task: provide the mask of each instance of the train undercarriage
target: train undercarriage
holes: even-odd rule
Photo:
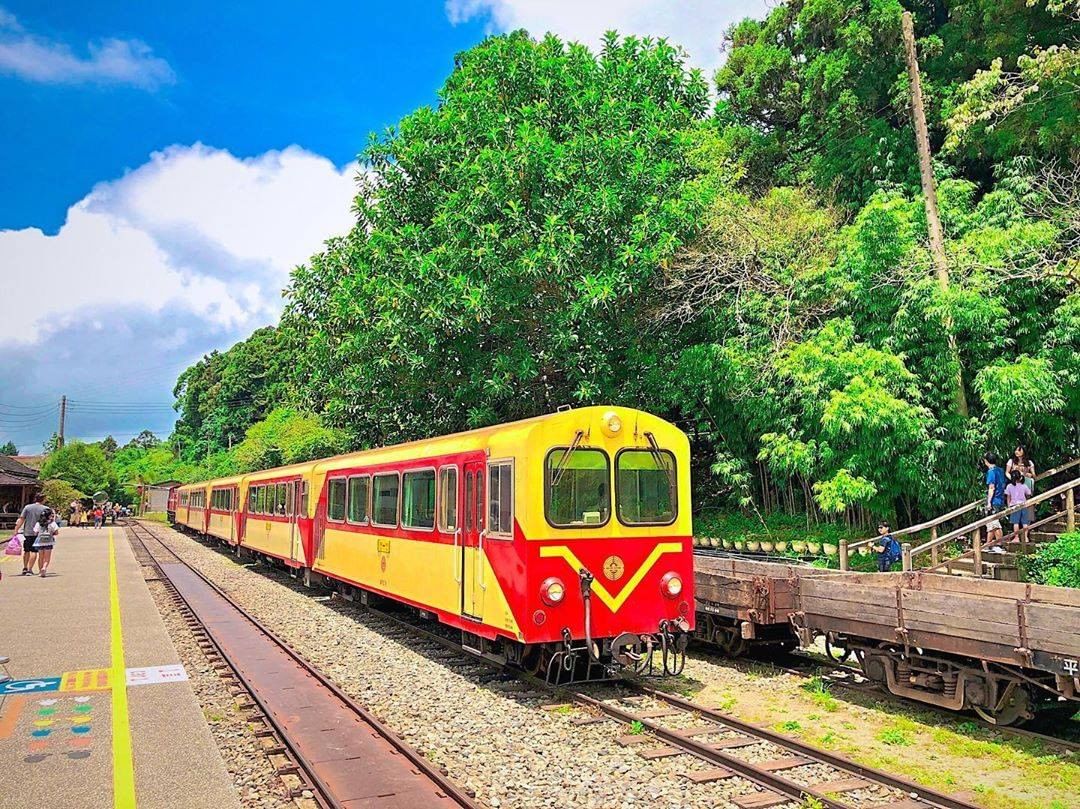
[[[831,633],[826,637],[828,654],[840,663],[854,658],[865,677],[899,697],[920,701],[953,711],[971,710],[989,723],[1000,725],[1022,724],[1036,718],[1047,719],[1067,718],[1080,709],[1080,696],[1074,678],[1065,679],[1043,671],[1020,668],[982,660],[857,637],[849,637]]]

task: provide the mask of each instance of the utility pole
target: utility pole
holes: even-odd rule
[[[921,180],[927,219],[931,252],[940,288],[946,294],[951,286],[944,247],[943,232],[939,214],[935,180],[933,173],[930,150],[917,57],[912,15],[906,10],[902,16],[902,28],[912,101],[912,113],[919,159]],[[956,376],[954,397],[958,413],[966,418],[969,412],[963,383],[962,372],[952,316],[946,311],[943,322],[951,358],[956,366]]]
[[[67,404],[66,395],[62,395],[60,403],[59,426],[57,448],[59,449],[64,447],[65,426],[66,414],[66,408]]]

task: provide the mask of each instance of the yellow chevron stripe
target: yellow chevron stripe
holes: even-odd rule
[[[612,613],[617,612],[626,601],[641,581],[661,556],[670,553],[678,553],[682,551],[682,543],[660,543],[655,547],[647,558],[617,595],[610,594],[598,576],[594,576],[591,589]],[[562,558],[576,570],[587,569],[567,546],[545,546],[540,548],[540,557],[545,558]]]

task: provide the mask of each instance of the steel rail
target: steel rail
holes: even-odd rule
[[[149,528],[141,523],[130,521],[128,525],[137,525],[181,564],[192,572],[241,615],[292,659],[314,679],[408,760],[454,802],[465,809],[477,809],[479,804],[419,753],[403,742],[397,735],[366,709],[346,694],[323,674],[201,572],[184,560]],[[248,681],[214,639],[209,631],[207,636],[259,707],[298,763],[321,793],[326,805],[332,807],[340,806],[332,797],[332,792],[318,774],[316,765],[308,760],[297,750],[288,730],[274,718],[268,707],[256,692],[247,686]],[[133,529],[132,533],[153,559],[153,554]],[[177,592],[194,615],[199,615],[182,595]],[[169,578],[168,573],[154,560],[164,577]]]

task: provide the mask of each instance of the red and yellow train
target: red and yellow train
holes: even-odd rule
[[[442,437],[179,487],[175,504],[175,523],[291,568],[307,582],[323,580],[348,597],[377,595],[400,602],[461,631],[466,647],[561,681],[608,675],[618,667],[649,668],[655,649],[661,650],[665,672],[680,671],[686,640],[694,621],[693,568],[688,439],[678,428],[648,413],[620,407],[587,407]]]

